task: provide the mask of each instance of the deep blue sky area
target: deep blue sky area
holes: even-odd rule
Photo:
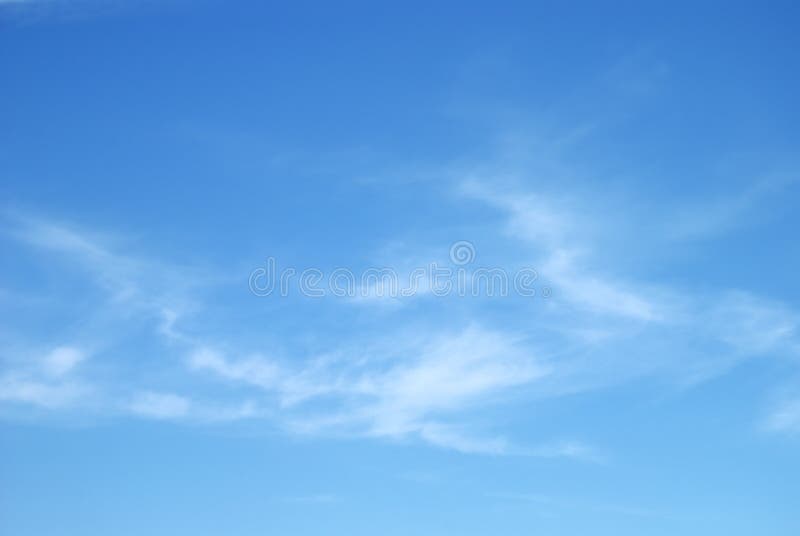
[[[794,2],[311,2],[88,0],[0,0],[0,535],[483,535],[797,535],[800,529],[800,247],[800,101],[800,6]]]

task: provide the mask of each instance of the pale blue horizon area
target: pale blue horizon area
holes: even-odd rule
[[[799,9],[793,2],[562,3],[307,3],[0,0],[0,535],[211,535],[753,535],[800,535],[800,203]],[[252,275],[270,260],[285,270],[331,272],[388,269],[402,278],[434,263],[476,282],[482,269],[535,271],[532,295],[437,295],[427,275],[412,296],[382,295],[385,284],[356,282],[358,295],[311,297],[297,290],[260,296],[251,291]],[[466,262],[453,257],[454,243],[469,253]]]

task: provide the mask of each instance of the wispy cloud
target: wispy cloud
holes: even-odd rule
[[[773,432],[778,432],[790,434],[800,434],[800,398],[797,398],[784,401],[775,408],[767,418],[765,424],[766,429]]]
[[[254,385],[266,389],[272,389],[277,386],[281,373],[279,367],[274,363],[270,362],[259,356],[255,356],[237,361],[227,360],[218,353],[208,348],[200,348],[191,355],[188,362],[190,368],[196,370],[206,370],[225,379]]]
[[[0,378],[0,400],[15,403],[23,403],[50,409],[55,409],[69,407],[78,400],[87,392],[87,388],[79,382],[48,383],[19,376],[12,373]]]
[[[176,419],[188,416],[191,408],[191,402],[188,398],[171,393],[147,392],[143,392],[136,395],[130,403],[128,407],[129,411],[135,415],[149,418],[160,419]]]
[[[287,369],[261,357],[250,357],[239,360],[226,358],[208,349],[200,349],[189,357],[188,365],[193,370],[213,373],[221,379],[256,386],[280,398],[284,411],[284,421],[289,428],[299,433],[352,433],[363,436],[394,438],[416,437],[433,444],[465,452],[508,453],[513,449],[503,439],[475,439],[456,426],[444,424],[441,419],[461,413],[476,404],[485,404],[488,397],[531,382],[547,374],[547,369],[509,334],[493,332],[473,326],[454,335],[440,335],[408,345],[390,361],[381,356],[365,360],[358,355],[327,361],[312,360],[299,369]],[[324,401],[322,410],[313,403],[318,399]]]
[[[604,267],[596,265],[586,266],[592,253],[589,239],[596,230],[589,231],[588,226],[595,223],[585,222],[571,211],[565,202],[549,199],[545,194],[533,194],[506,186],[506,191],[499,193],[487,180],[473,177],[463,182],[458,188],[460,193],[502,210],[507,216],[506,229],[507,233],[528,245],[531,255],[537,258],[533,264],[541,267],[542,273],[556,284],[563,297],[576,306],[594,312],[618,315],[642,321],[657,320],[659,313],[657,304],[642,294],[602,275]]]
[[[778,196],[785,195],[798,185],[798,176],[793,173],[778,173],[759,178],[749,185],[744,186],[739,191],[726,189],[725,193],[716,195],[712,198],[677,207],[667,223],[666,236],[676,240],[684,240],[707,239],[752,225],[764,219],[763,211],[758,210],[770,201],[774,201]],[[774,215],[770,214],[766,218]]]
[[[85,353],[77,348],[69,347],[58,347],[49,353],[43,360],[43,369],[48,375],[57,377],[62,376],[72,370],[83,361],[86,357]]]
[[[797,334],[798,314],[786,305],[740,290],[721,289],[696,295],[690,290],[631,277],[624,280],[606,274],[619,273],[619,262],[593,247],[594,242],[606,243],[617,229],[588,217],[579,209],[586,204],[581,200],[550,199],[545,193],[532,194],[506,181],[494,181],[473,176],[458,186],[459,193],[501,210],[505,214],[507,235],[528,246],[524,251],[535,259],[532,263],[540,268],[541,276],[553,284],[552,304],[566,304],[572,307],[570,318],[561,317],[562,321],[575,326],[562,325],[561,329],[571,334],[596,334],[587,340],[596,350],[613,347],[620,340],[615,334],[624,333],[624,339],[637,332],[643,350],[656,340],[664,353],[671,346],[674,353],[686,353],[690,360],[683,363],[687,380],[696,381],[720,374],[743,359],[766,353],[781,355],[797,355],[800,350]],[[721,356],[713,350],[704,355],[680,347],[690,330],[700,334],[710,344],[724,347]],[[677,356],[671,356],[671,365],[680,365],[682,360]]]
[[[68,346],[61,346],[53,349],[42,357],[37,357],[13,369],[7,370],[0,377],[0,400],[16,403],[23,403],[51,409],[70,407],[91,392],[91,387],[74,373],[79,364],[88,357],[84,350]]]
[[[800,315],[785,305],[771,301],[743,291],[733,291],[723,294],[710,311],[711,328],[716,331],[721,340],[740,353],[751,354],[778,353],[787,356],[800,354],[800,342],[797,337],[800,326]]]
[[[725,372],[741,361],[757,355],[798,355],[797,314],[786,305],[742,291],[720,290],[697,295],[631,274],[595,245],[597,237],[614,232],[581,211],[582,201],[524,190],[475,173],[455,186],[459,196],[495,209],[502,219],[491,231],[516,243],[504,259],[507,264],[530,262],[553,286],[553,297],[545,303],[508,300],[502,304],[513,325],[502,325],[496,316],[464,306],[458,321],[419,325],[411,338],[389,326],[410,321],[415,311],[402,308],[387,311],[387,328],[361,333],[356,330],[330,341],[323,352],[279,352],[258,342],[238,343],[208,322],[201,331],[186,329],[187,310],[201,316],[213,307],[197,292],[211,280],[179,266],[128,253],[107,236],[42,219],[14,216],[7,231],[21,245],[72,262],[106,297],[96,305],[103,320],[94,331],[108,338],[130,336],[130,315],[146,318],[152,344],[177,357],[164,368],[126,385],[109,385],[109,379],[78,375],[89,354],[77,346],[57,346],[45,354],[35,368],[15,366],[0,376],[0,399],[51,408],[65,407],[96,387],[104,392],[103,402],[113,411],[151,419],[214,422],[244,419],[270,419],[289,433],[417,441],[466,453],[602,460],[594,448],[576,440],[520,446],[499,431],[476,425],[475,414],[499,404],[512,404],[529,396],[549,397],[606,386],[646,375],[674,375],[682,385],[695,384]],[[790,410],[771,427],[791,428]],[[456,300],[444,304],[459,310]],[[147,379],[159,377],[158,388]]]

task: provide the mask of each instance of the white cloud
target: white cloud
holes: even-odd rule
[[[797,339],[797,334],[800,323],[800,316],[784,305],[767,300],[746,292],[736,291],[726,293],[712,309],[709,315],[712,321],[711,328],[715,330],[723,341],[742,353],[751,354],[761,354],[771,352],[787,355],[796,355],[800,350]]]
[[[544,195],[512,190],[498,191],[496,186],[487,181],[472,177],[461,184],[458,190],[461,194],[502,210],[506,214],[508,234],[528,244],[533,253],[537,253],[542,276],[556,284],[555,299],[564,299],[576,306],[592,312],[616,315],[642,321],[653,321],[659,318],[659,306],[639,291],[614,281],[603,275],[604,271],[598,262],[592,262],[591,236],[597,232],[597,222],[586,221],[567,208],[567,203],[555,200]]]
[[[235,403],[221,404],[215,400],[199,400],[168,392],[142,391],[137,393],[129,400],[124,409],[128,413],[144,418],[160,420],[182,420],[208,424],[220,423],[266,417],[267,412],[255,402],[251,400]]]
[[[543,195],[505,189],[501,190],[490,181],[473,177],[462,182],[458,187],[458,192],[462,195],[500,209],[506,213],[507,217],[506,225],[508,233],[548,249],[554,249],[562,246],[575,230],[573,222],[565,209],[560,207],[551,199],[547,199]]]
[[[186,368],[194,373],[190,380],[213,378],[224,382],[225,396],[239,386],[260,389],[257,400],[222,405],[212,385],[206,400],[144,390],[126,403],[114,405],[138,416],[159,419],[192,419],[207,422],[269,417],[291,432],[420,441],[461,452],[597,459],[596,453],[579,442],[550,443],[525,449],[475,424],[473,412],[513,398],[517,394],[555,396],[674,369],[697,381],[716,375],[753,354],[797,354],[797,316],[790,308],[743,293],[719,293],[704,297],[686,296],[677,290],[613,279],[614,262],[593,249],[594,222],[567,209],[569,203],[523,192],[499,191],[488,183],[472,180],[462,186],[463,193],[501,210],[507,231],[521,246],[514,254],[539,258],[541,275],[554,283],[554,297],[528,324],[519,323],[516,331],[475,326],[442,333],[439,325],[418,330],[411,339],[385,329],[349,336],[347,342],[333,344],[323,356],[275,358],[239,350],[235,345],[225,344],[211,329],[201,345],[178,328],[184,307],[181,293],[187,286],[181,270],[115,252],[93,234],[37,220],[26,220],[17,233],[26,243],[61,253],[87,268],[97,284],[113,295],[114,305],[130,306],[152,320],[152,329],[187,358],[175,381],[183,390],[187,378],[179,376]],[[72,378],[87,355],[77,347],[60,346],[45,357],[37,370],[6,376],[0,381],[0,399],[56,408],[74,402],[82,393]],[[549,328],[561,335],[546,334],[558,349],[558,359],[542,358],[529,340]],[[774,429],[792,427],[794,412],[787,410],[771,421]],[[702,340],[712,351],[687,351],[690,330],[694,341]],[[556,381],[566,385],[559,388],[536,390]],[[519,308],[519,319],[527,319],[525,305]],[[115,324],[124,334],[125,322]],[[229,348],[227,355],[216,348]]]
[[[50,409],[64,408],[74,404],[80,397],[86,393],[86,387],[81,384],[74,382],[53,384],[11,375],[0,378],[0,400],[9,402],[29,404]]]
[[[545,261],[542,267],[543,273],[557,285],[557,292],[572,303],[589,311],[604,314],[611,314],[643,321],[652,321],[658,319],[657,307],[648,299],[632,290],[627,289],[577,267],[574,253],[558,250],[553,252]]]
[[[258,356],[255,356],[238,361],[227,360],[217,352],[208,348],[200,348],[191,355],[188,362],[191,369],[208,371],[226,379],[254,385],[266,389],[276,388],[281,373],[278,366]]]
[[[21,365],[14,370],[8,370],[0,379],[0,399],[10,402],[28,404],[50,409],[66,408],[73,405],[91,390],[86,383],[75,378],[73,371],[88,356],[81,350],[68,346],[60,346],[52,350],[41,359],[33,360],[32,366]]]
[[[283,419],[290,429],[306,433],[336,433],[344,431],[365,436],[399,438],[414,436],[432,444],[467,452],[503,453],[509,450],[504,440],[471,438],[462,431],[440,422],[446,415],[455,416],[475,405],[486,405],[492,396],[534,381],[548,374],[545,366],[521,347],[513,336],[473,326],[453,335],[439,335],[413,342],[393,359],[362,360],[359,355],[331,360],[313,360],[294,370],[284,370],[269,361],[255,357],[240,360],[228,359],[208,349],[201,349],[193,353],[188,362],[190,369],[214,373],[222,379],[256,386],[280,396],[283,402]],[[313,404],[316,399],[324,400],[323,411]]]
[[[489,331],[473,326],[453,336],[440,336],[418,348],[419,354],[406,363],[401,363],[385,371],[369,375],[366,383],[373,386],[374,401],[371,410],[372,432],[382,435],[403,434],[409,429],[422,428],[421,422],[434,413],[462,410],[476,401],[508,388],[528,383],[548,374],[544,365],[517,345],[513,337],[508,334]]]
[[[766,201],[774,201],[781,195],[786,195],[786,191],[796,186],[800,179],[794,174],[773,174],[758,180],[738,191],[732,191],[726,180],[724,195],[703,199],[690,205],[679,207],[668,220],[667,236],[677,240],[706,239],[757,223],[759,218],[769,218],[775,214],[764,214],[763,207]],[[780,205],[773,202],[772,206]]]
[[[191,403],[189,399],[172,393],[162,393],[149,391],[137,394],[128,406],[129,411],[138,416],[157,419],[175,419],[187,416],[191,407]]]
[[[46,374],[50,376],[58,377],[70,372],[81,362],[86,358],[85,353],[77,348],[64,346],[56,348],[45,357],[43,361],[43,368]]]
[[[510,453],[511,447],[506,439],[501,437],[489,438],[479,438],[466,435],[453,428],[434,423],[426,423],[420,427],[419,434],[422,439],[434,445],[468,454],[478,454],[505,455]]]
[[[564,441],[549,444],[541,445],[527,451],[529,455],[548,458],[562,458],[560,457],[581,459],[585,461],[600,462],[604,458],[598,454],[595,449],[581,442],[575,441]]]
[[[771,431],[775,432],[792,433],[790,434],[800,433],[800,398],[796,399],[790,400],[784,402],[771,413],[766,422],[766,428]]]
[[[120,253],[122,240],[91,231],[37,217],[5,214],[10,222],[8,233],[27,246],[52,254],[47,261],[61,260],[82,270],[96,287],[103,290],[107,298],[102,304],[104,316],[129,317],[133,315],[148,317],[158,323],[157,332],[168,339],[181,340],[187,338],[176,327],[182,315],[194,305],[190,297],[196,287],[210,283],[208,277],[188,268],[155,261],[129,253],[130,244],[126,244],[125,253]]]

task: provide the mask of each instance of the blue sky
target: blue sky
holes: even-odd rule
[[[9,535],[504,534],[747,534],[793,535],[800,533],[800,241],[798,8],[790,3],[521,3],[271,4],[255,2],[31,1],[0,1],[0,533]],[[261,292],[271,261],[274,275],[294,273],[285,291]],[[393,292],[385,274],[402,283],[420,274],[408,293]],[[436,287],[431,267],[450,273],[451,290]],[[334,291],[335,273],[354,283],[343,296]],[[458,281],[477,291],[458,293]]]

